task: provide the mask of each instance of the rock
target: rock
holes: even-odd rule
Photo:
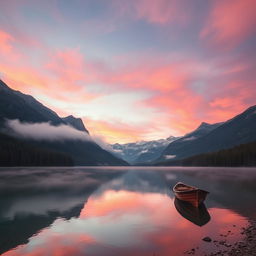
[[[213,240],[209,237],[204,237],[202,240],[206,242],[211,242]]]

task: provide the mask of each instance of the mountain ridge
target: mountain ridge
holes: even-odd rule
[[[61,119],[64,121],[68,124],[80,131],[83,131],[89,134],[89,132],[84,125],[84,124],[81,118],[74,117],[73,115],[68,115],[70,116],[64,117]]]
[[[184,143],[184,137],[170,144],[164,151],[161,157],[156,161],[160,162],[166,160],[166,156],[170,155],[174,156],[173,159],[177,160],[204,153],[212,152],[232,147],[241,144],[251,142],[256,140],[256,105],[253,105],[245,110],[241,113],[237,115],[223,123],[218,123],[217,127],[199,136],[187,141],[187,143]],[[195,132],[199,132],[196,129]],[[191,136],[191,133],[188,135]]]

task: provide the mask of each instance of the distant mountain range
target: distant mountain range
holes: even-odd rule
[[[171,136],[166,139],[162,139],[150,141],[138,141],[140,142],[121,144],[117,143],[110,145],[117,156],[123,159],[131,164],[139,164],[150,163],[160,157],[164,149],[172,142],[178,139],[180,137],[175,137]]]
[[[163,166],[165,162],[172,160],[174,161],[205,153],[213,152],[225,149],[231,148],[238,145],[256,141],[256,106],[253,106],[244,111],[244,112],[225,122],[212,125],[202,123],[194,132],[190,133],[183,137],[169,144],[165,149],[161,155],[155,162],[156,163],[161,162]]]
[[[70,116],[62,118],[57,115],[56,113],[39,102],[33,97],[11,89],[0,79],[0,129],[1,133],[8,133],[9,136],[13,136],[14,132],[10,130],[10,128],[6,126],[6,120],[19,120],[20,122],[32,124],[45,123],[49,123],[49,125],[57,127],[61,125],[72,126],[76,130],[83,133],[88,137],[87,141],[77,139],[72,141],[72,138],[59,141],[55,140],[36,140],[18,137],[19,145],[22,145],[27,148],[36,148],[41,157],[43,151],[44,157],[47,150],[55,153],[55,155],[59,159],[64,155],[71,157],[75,165],[128,165],[125,161],[115,156],[111,153],[103,149],[91,139],[88,131],[85,127],[81,119]],[[18,138],[12,137],[12,143],[7,142],[8,138],[5,135],[5,142],[9,144],[13,145],[13,141]],[[0,149],[4,150],[5,146],[1,142]],[[61,153],[61,156],[57,155],[56,153]],[[71,163],[69,159],[65,162]]]

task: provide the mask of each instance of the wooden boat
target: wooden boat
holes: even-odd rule
[[[175,198],[174,203],[176,209],[181,215],[183,217],[196,225],[201,226],[205,225],[206,224],[210,221],[211,218],[203,202],[197,207],[195,207],[191,204],[187,202],[179,200],[180,199]]]
[[[184,184],[184,183],[179,182],[173,187],[173,191],[176,197],[177,198],[182,201],[185,201],[191,204],[196,207],[197,207],[204,201],[206,197],[209,192],[200,189],[195,187]]]

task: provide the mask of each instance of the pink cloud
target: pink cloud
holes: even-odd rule
[[[16,50],[14,46],[14,44],[16,41],[16,39],[10,34],[3,30],[0,30],[0,53],[1,61],[11,62],[18,61],[20,57],[20,55]]]
[[[181,88],[175,91],[173,91],[167,94],[163,94],[158,96],[154,96],[149,100],[145,102],[146,106],[153,106],[158,109],[159,113],[165,113],[165,124],[177,132],[177,135],[182,135],[187,132],[193,130],[197,124],[201,123],[200,110],[203,107],[205,102],[204,102],[203,98],[198,95],[194,92],[184,87],[183,89]]]
[[[223,49],[233,47],[242,42],[254,32],[255,32],[256,22],[256,14],[255,16],[256,2],[253,0],[224,0],[222,1],[215,1],[210,12],[209,18],[206,24],[201,31],[200,36],[202,39],[206,39],[210,44],[216,45]]]
[[[126,65],[122,65],[114,70],[109,70],[100,77],[104,82],[109,84],[111,86],[117,85],[121,85],[125,88],[136,89],[143,89],[155,91],[160,92],[166,92],[174,90],[181,88],[190,80],[197,75],[200,62],[181,57],[181,60],[177,61],[167,61],[161,57],[152,60],[137,58],[136,64],[132,63],[127,63]]]
[[[134,125],[128,129],[125,123],[118,125],[115,123],[102,123],[97,121],[93,124],[91,129],[103,134],[112,141],[118,138],[124,142],[145,139],[149,134],[153,134],[160,127],[169,127],[169,131],[165,130],[165,134],[158,132],[159,136],[165,137],[171,134],[177,135],[181,135],[194,129],[203,121],[212,123],[224,121],[239,113],[252,104],[255,88],[251,75],[244,76],[250,66],[249,62],[245,65],[241,59],[233,61],[219,62],[205,62],[199,59],[195,60],[182,58],[180,61],[168,62],[162,62],[156,59],[154,63],[147,60],[137,60],[136,66],[132,65],[123,65],[116,69],[103,72],[100,77],[101,81],[111,90],[122,90],[120,91],[132,90],[150,92],[151,96],[147,99],[144,99],[137,103],[138,109],[145,109],[152,108],[152,121],[157,119],[157,123],[153,122],[142,127]],[[193,83],[203,82],[203,93],[193,87]]]
[[[14,40],[12,36],[4,31],[0,30],[0,47],[1,53],[6,53],[7,51],[7,53],[11,52],[12,48],[10,44],[9,43],[9,42]]]
[[[83,102],[91,100],[101,94],[99,93],[89,93],[83,85],[84,84],[88,83],[91,74],[93,74],[93,64],[85,62],[84,57],[80,52],[79,49],[67,49],[55,51],[43,45],[38,44],[37,53],[45,57],[39,58],[37,65],[34,64],[29,55],[26,55],[22,47],[21,41],[17,41],[15,36],[0,30],[0,58],[1,56],[0,70],[6,83],[14,89],[30,94],[43,94],[55,99],[65,101],[71,97],[75,98],[77,102]]]
[[[49,62],[45,65],[46,69],[52,72],[55,76],[67,78],[65,79],[70,80],[76,81],[79,80],[83,80],[86,78],[85,73],[86,73],[84,59],[83,55],[79,52],[79,49],[68,49],[64,50],[57,50],[50,58]]]

